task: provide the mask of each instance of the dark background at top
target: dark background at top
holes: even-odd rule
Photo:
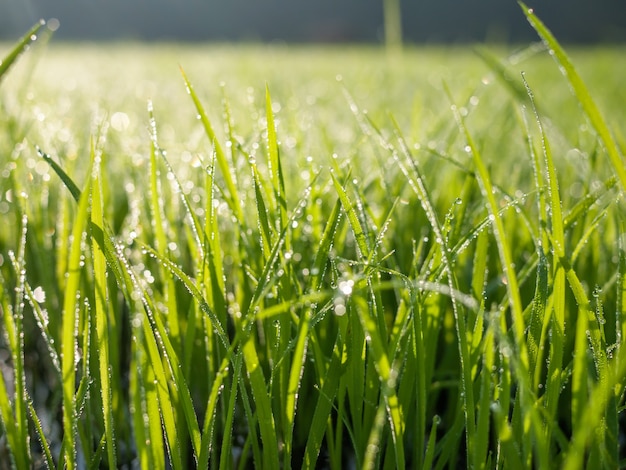
[[[381,43],[383,35],[382,0],[0,0],[0,39],[13,39],[18,37],[40,18],[59,18],[61,26],[56,35],[56,39],[75,40],[127,39],[142,40],[214,41],[357,42]],[[534,40],[536,36],[526,21],[516,1],[512,0],[402,0],[404,38],[406,42],[454,43],[484,41],[515,42]],[[626,42],[626,0],[529,0],[528,3],[561,41],[579,43]]]

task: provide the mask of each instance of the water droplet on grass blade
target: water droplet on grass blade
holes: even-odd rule
[[[45,302],[46,298],[46,296],[45,292],[41,286],[39,286],[34,289],[33,293],[33,297],[36,302],[41,303]]]

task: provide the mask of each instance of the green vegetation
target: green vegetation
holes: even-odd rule
[[[392,57],[375,48],[224,46],[30,44],[46,30],[39,24],[19,44],[4,48],[0,70],[0,314],[0,386],[1,456],[18,468],[115,468],[133,463],[145,468],[380,468],[616,468],[624,465],[624,383],[626,379],[626,230],[623,116],[625,63],[622,49],[573,49],[570,57],[533,14],[523,10],[543,41],[519,51],[409,48]]]

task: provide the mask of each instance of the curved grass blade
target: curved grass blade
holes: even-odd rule
[[[227,200],[231,209],[239,222],[243,221],[243,213],[240,201],[240,197],[231,172],[231,166],[228,161],[223,149],[216,136],[211,123],[193,87],[189,81],[184,71],[181,66],[180,70],[189,94],[195,106],[208,138],[214,149],[215,156],[217,160],[230,196]]]
[[[19,41],[16,45],[0,62],[0,84],[4,76],[19,57],[28,47],[32,43],[37,40],[37,35],[41,29],[46,23],[42,18],[38,23],[33,26]]]
[[[622,186],[622,190],[626,190],[626,166],[619,149],[605,121],[596,104],[567,54],[550,31],[534,13],[532,9],[528,8],[524,3],[518,2],[529,22],[542,39],[559,65],[563,73],[566,77],[579,103],[598,134],[608,154],[609,158]]]
[[[154,250],[147,246],[142,246],[146,253],[172,272],[172,274],[182,282],[184,286],[198,303],[201,310],[207,315],[210,320],[212,328],[214,329],[225,348],[228,349],[230,345],[228,337],[221,323],[192,280],[182,269],[170,260],[161,256]],[[167,332],[164,328],[162,332]]]
[[[51,453],[49,444],[46,438],[39,418],[33,405],[32,400],[29,396],[28,401],[29,412],[40,444],[43,450],[45,459],[45,463],[48,470],[55,469],[54,461]]]
[[[52,168],[59,177],[70,192],[77,203],[79,200],[81,191],[71,178],[67,174],[49,155],[44,152],[38,147],[35,148],[37,152]]]
[[[55,372],[61,381],[62,376],[59,356],[54,343],[52,336],[48,327],[48,313],[39,303],[35,297],[35,295],[29,283],[25,283],[25,295],[33,311],[36,322],[46,345],[51,362]]]
[[[23,214],[20,223],[21,234],[17,253],[9,252],[9,256],[17,274],[17,285],[15,291],[15,299],[13,308],[3,315],[11,357],[13,362],[14,388],[13,411],[7,416],[14,421],[14,431],[12,453],[15,465],[19,468],[20,464],[27,465],[31,458],[28,432],[27,409],[27,399],[24,350],[24,305],[26,278],[26,262],[25,255],[28,221],[27,215]]]

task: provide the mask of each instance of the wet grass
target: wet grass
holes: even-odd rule
[[[0,200],[1,348],[0,413],[3,454],[14,466],[184,468],[346,468],[497,468],[621,466],[624,458],[623,410],[626,350],[621,346],[626,327],[623,177],[623,52],[618,48],[564,50],[532,13],[524,12],[544,43],[513,51],[500,48],[408,48],[400,56],[365,47],[336,48],[263,46],[91,45],[35,44],[19,57],[36,32],[46,43],[45,27],[30,32],[20,44],[6,46],[0,71]]]

